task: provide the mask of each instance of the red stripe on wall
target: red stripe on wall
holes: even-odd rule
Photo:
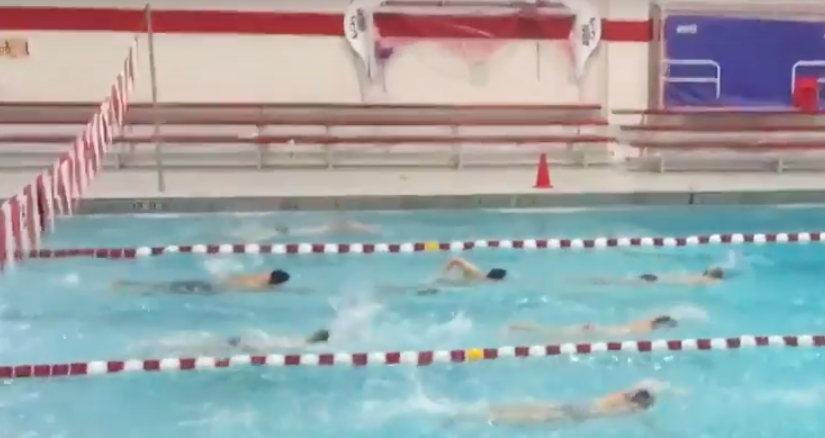
[[[152,10],[152,24],[155,32],[184,34],[193,33],[264,35],[343,36],[343,15],[328,13],[254,11],[188,10]],[[500,38],[531,39],[565,39],[571,26],[568,18],[553,16],[528,17],[518,16],[483,17],[464,16],[380,14],[376,16],[376,24],[391,36],[423,37],[434,38],[465,37],[456,25],[444,25],[451,19],[466,29],[508,29],[501,32]],[[106,8],[10,7],[0,8],[0,30],[142,32],[146,30],[146,15],[143,10]],[[622,21],[604,20],[603,39],[610,41],[650,41],[653,32],[650,20],[636,21]],[[403,17],[404,25],[399,25],[399,17]]]

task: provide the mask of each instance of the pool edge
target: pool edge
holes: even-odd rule
[[[528,193],[453,195],[353,195],[331,196],[264,196],[242,197],[170,197],[102,198],[84,199],[81,203],[79,214],[124,214],[168,212],[175,213],[246,212],[276,211],[338,211],[393,210],[472,209],[566,208],[695,205],[752,205],[825,204],[825,190],[765,190],[761,191],[699,191],[600,193]]]

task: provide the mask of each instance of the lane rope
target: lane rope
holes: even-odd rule
[[[750,336],[744,335],[738,337],[670,340],[648,340],[615,342],[571,343],[530,346],[510,346],[495,348],[478,348],[432,351],[408,351],[356,353],[237,355],[226,357],[212,357],[116,360],[32,365],[26,364],[0,366],[0,379],[45,378],[77,376],[96,376],[114,374],[144,372],[152,373],[165,372],[194,371],[259,366],[278,367],[301,366],[344,366],[361,367],[375,365],[389,365],[429,366],[438,363],[470,363],[485,360],[624,352],[633,353],[733,350],[767,347],[791,348],[798,347],[825,347],[825,335]]]
[[[531,250],[536,249],[591,249],[633,247],[675,247],[722,244],[726,245],[749,244],[825,242],[825,232],[810,232],[712,234],[708,235],[679,237],[601,237],[593,239],[563,239],[485,240],[441,242],[375,243],[297,243],[275,244],[212,244],[149,246],[126,248],[99,248],[45,249],[29,252],[27,257],[38,259],[89,257],[113,259],[128,259],[175,254],[200,254],[205,255],[230,254],[345,254],[402,253],[451,251],[455,252],[486,248]]]

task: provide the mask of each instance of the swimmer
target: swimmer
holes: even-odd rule
[[[120,281],[114,283],[113,287],[117,289],[138,289],[147,292],[161,292],[179,294],[211,294],[225,291],[230,292],[238,291],[247,292],[260,292],[273,290],[283,285],[289,281],[291,275],[285,271],[277,269],[267,273],[236,275],[219,281],[199,280],[182,280],[166,282],[154,282]]]
[[[141,349],[147,349],[155,352],[150,354],[158,354],[157,350],[163,350],[162,354],[215,356],[231,354],[267,354],[283,350],[306,348],[313,345],[325,343],[329,340],[330,334],[329,330],[322,329],[315,332],[306,338],[298,337],[287,337],[270,334],[260,330],[247,331],[238,336],[228,338],[210,333],[180,333],[149,342],[142,342],[138,344]]]
[[[449,260],[444,266],[435,281],[437,283],[451,285],[471,285],[481,283],[496,283],[504,280],[507,274],[506,269],[497,268],[493,268],[486,272],[477,266],[462,258],[455,257]],[[450,275],[457,272],[459,276]]]
[[[378,228],[374,226],[353,221],[341,221],[322,226],[306,227],[298,227],[278,226],[274,229],[277,233],[277,237],[304,236],[334,234],[378,234]]]
[[[657,317],[634,321],[622,325],[608,326],[599,326],[589,323],[575,326],[558,328],[548,327],[530,323],[517,323],[511,324],[506,328],[511,331],[533,332],[541,334],[554,336],[558,335],[571,336],[604,335],[615,335],[620,336],[624,335],[647,334],[654,331],[670,329],[678,327],[678,321],[672,317],[667,315],[662,315]]]
[[[420,295],[436,294],[444,287],[468,287],[484,283],[497,283],[504,280],[507,275],[507,270],[500,268],[493,268],[486,272],[477,266],[466,260],[461,258],[451,258],[443,267],[435,279],[428,283],[420,286],[412,287],[383,287],[382,289],[387,290],[410,291],[411,289],[415,291]]]
[[[330,338],[330,332],[324,328],[316,331],[308,337],[304,338],[293,338],[272,336],[261,332],[254,333],[253,336],[239,336],[226,339],[226,344],[230,347],[239,349],[250,354],[266,353],[283,349],[288,349],[305,348],[312,345],[326,343]]]
[[[696,275],[672,275],[664,276],[648,273],[643,274],[633,279],[596,279],[591,282],[600,285],[615,284],[649,285],[658,284],[680,285],[691,286],[700,286],[716,284],[724,280],[726,275],[725,270],[719,267],[712,267],[705,270],[702,274]]]
[[[493,424],[534,424],[568,422],[580,422],[597,419],[633,415],[648,411],[656,404],[658,396],[668,387],[643,383],[632,388],[604,396],[588,402],[578,403],[531,403],[497,406],[470,415],[467,417],[484,419]]]

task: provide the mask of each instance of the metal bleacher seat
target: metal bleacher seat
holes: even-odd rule
[[[545,152],[556,164],[585,166],[611,163],[609,145],[615,140],[607,134],[607,124],[599,105],[425,105],[245,104],[162,104],[157,107],[138,104],[130,106],[123,135],[117,139],[112,166],[140,168],[156,166],[158,157],[154,146],[158,144],[163,165],[167,167],[260,167],[421,166],[496,166],[533,165],[539,152]],[[0,161],[37,165],[53,158],[92,111],[91,106],[83,104],[39,104],[0,104],[0,155],[17,159]]]
[[[643,111],[640,124],[621,126],[618,142],[638,150],[638,156],[627,159],[631,169],[662,172],[669,171],[814,171],[825,170],[825,114],[803,114],[791,111],[672,110]]]

